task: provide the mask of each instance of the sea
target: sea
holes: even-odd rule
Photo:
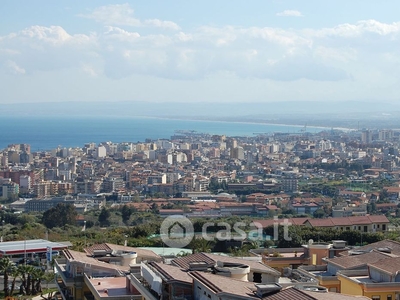
[[[1,116],[0,121],[0,149],[4,149],[10,144],[26,143],[31,145],[31,151],[39,151],[50,150],[60,147],[83,147],[85,143],[97,143],[109,141],[114,142],[143,142],[147,139],[155,140],[160,139],[168,139],[179,131],[193,131],[200,133],[216,134],[230,136],[245,136],[249,137],[261,134],[284,133],[300,133],[305,130],[312,133],[323,131],[328,128],[304,126],[266,124],[242,122],[208,121],[158,118],[150,117],[111,117],[103,116],[99,117],[49,116],[44,117],[26,116]]]

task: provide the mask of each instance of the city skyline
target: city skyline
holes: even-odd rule
[[[400,4],[394,1],[387,1],[383,7],[371,1],[332,1],[299,3],[295,1],[256,1],[249,3],[230,1],[191,3],[176,0],[172,3],[137,1],[87,1],[83,3],[42,1],[34,3],[19,1],[5,1],[0,4],[0,79],[3,84],[0,94],[0,104],[8,103],[89,101],[208,102],[349,101],[385,102],[394,104],[397,99],[398,71],[398,43],[400,35],[400,22],[396,13]]]

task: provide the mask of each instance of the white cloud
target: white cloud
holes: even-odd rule
[[[134,17],[134,11],[128,3],[123,4],[109,5],[99,7],[95,9],[89,14],[81,14],[77,16],[95,20],[97,22],[107,25],[129,26],[138,27],[146,26],[153,27],[176,30],[179,30],[180,28],[177,24],[171,21],[165,21],[157,19],[149,19],[142,21],[139,19]]]
[[[95,77],[99,76],[98,70],[97,72],[95,69],[96,68],[88,64],[82,64],[82,71],[87,74],[88,74],[93,77]]]
[[[122,41],[135,40],[140,37],[140,34],[136,32],[130,32],[117,27],[110,26],[106,26],[106,30],[104,33],[104,35],[108,38],[114,38],[118,39]]]
[[[298,30],[267,27],[261,27],[203,26],[191,31],[177,33],[163,30],[163,24],[153,20],[151,35],[145,30],[130,31],[114,25],[106,25],[104,32],[87,35],[70,33],[60,26],[34,26],[0,37],[0,65],[6,72],[14,74],[30,74],[40,71],[51,72],[60,69],[69,69],[74,68],[92,76],[120,79],[144,75],[157,78],[203,80],[217,74],[230,74],[238,78],[267,79],[274,81],[295,81],[299,80],[326,81],[345,81],[351,77],[364,76],[363,72],[386,67],[389,76],[400,75],[391,65],[398,62],[398,49],[400,37],[400,23],[387,24],[372,20],[361,21],[354,24],[340,24],[334,27],[315,30]]]
[[[321,37],[336,36],[340,37],[349,38],[358,37],[369,33],[376,34],[381,36],[385,36],[393,34],[398,34],[400,31],[400,22],[395,22],[390,24],[384,23],[374,20],[363,20],[353,24],[346,23],[330,28],[325,28],[318,30],[313,31],[316,37]]]
[[[164,21],[157,19],[149,19],[144,21],[145,24],[148,25],[160,28],[170,29],[175,30],[180,30],[180,27],[175,23],[171,21]]]
[[[303,15],[300,11],[294,10],[284,10],[284,11],[276,13],[276,16],[291,17],[303,17]]]
[[[95,50],[97,49],[97,35],[91,35],[77,34],[73,35],[68,33],[60,26],[52,26],[48,27],[40,26],[32,26],[20,31],[3,36],[0,40],[0,49],[8,49],[0,58],[0,62],[12,61],[13,65],[7,62],[7,66],[16,72],[29,74],[38,71],[50,71],[62,68],[68,68],[78,66],[82,60],[90,60],[96,56]],[[19,69],[15,66],[25,66]]]
[[[17,63],[13,61],[9,60],[7,62],[6,60],[5,66],[8,72],[14,75],[22,75],[26,73],[25,69],[17,65]]]
[[[137,26],[141,26],[140,20],[133,17],[134,10],[132,9],[128,3],[123,4],[109,5],[99,7],[95,9],[89,14],[80,14],[79,16],[86,18],[95,20],[97,22],[102,23],[108,25],[120,25]]]

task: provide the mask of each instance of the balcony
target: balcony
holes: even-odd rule
[[[60,278],[65,286],[71,288],[73,287],[75,281],[72,275],[65,269],[66,265],[67,264],[61,264],[63,263],[58,260],[55,261],[55,265],[57,272],[58,278]]]
[[[153,295],[148,288],[147,289],[139,279],[132,275],[128,275],[130,280],[130,282],[140,293],[145,299],[152,300],[157,300],[159,299],[154,296]]]

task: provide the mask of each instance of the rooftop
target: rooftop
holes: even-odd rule
[[[0,243],[0,253],[3,255],[9,255],[29,253],[38,252],[46,252],[48,247],[51,247],[52,250],[59,250],[66,249],[67,245],[63,243],[52,242],[47,240],[39,239],[31,240],[14,241],[4,242]]]
[[[89,247],[85,248],[86,253],[90,254],[88,255],[93,255],[95,250],[104,250],[108,252],[108,253],[112,253],[112,251],[121,251],[129,253],[130,252],[136,252],[139,258],[140,257],[152,258],[155,260],[161,260],[160,256],[153,252],[153,251],[141,248],[130,247],[119,245],[107,243],[104,243],[100,244],[96,244]]]
[[[369,263],[377,262],[378,261],[391,256],[390,254],[376,251],[374,251],[363,254],[347,256],[337,257],[331,259],[327,259],[328,264],[331,263],[340,267],[344,269],[350,269],[365,266]]]
[[[173,264],[187,270],[191,269],[189,263],[198,262],[204,262],[207,264],[214,264],[218,261],[225,263],[234,263],[245,264],[249,266],[251,270],[256,270],[278,276],[280,276],[280,273],[272,268],[260,262],[233,257],[202,252],[175,259],[172,262]]]
[[[108,297],[118,297],[134,295],[141,295],[138,291],[131,292],[126,286],[126,277],[107,277],[105,278],[90,278],[88,279],[93,287],[101,298]]]

